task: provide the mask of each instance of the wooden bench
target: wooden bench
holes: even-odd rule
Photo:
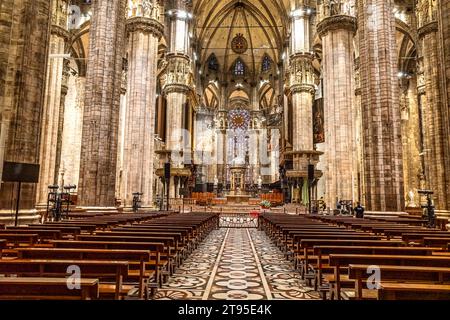
[[[56,240],[61,239],[62,235],[60,230],[46,229],[30,229],[26,227],[19,227],[15,228],[9,228],[0,232],[3,234],[37,234],[41,243],[45,240],[52,239],[52,240]]]
[[[31,229],[48,230],[59,230],[63,236],[68,236],[75,237],[76,235],[81,233],[81,231],[80,227],[69,226],[65,226],[51,225],[40,224],[38,225],[30,225],[26,227]]]
[[[11,277],[0,277],[0,300],[36,300],[94,300],[99,298],[99,283],[98,279],[92,279],[82,278],[79,282],[80,289],[69,289],[66,278],[54,278],[32,277],[21,277],[17,278]]]
[[[390,246],[377,246],[373,245],[369,246],[339,246],[333,245],[331,246],[314,246],[314,254],[317,258],[317,264],[311,267],[316,269],[315,290],[322,284],[322,277],[325,271],[330,271],[334,273],[334,268],[328,265],[329,255],[332,254],[349,254],[392,255],[421,255],[425,256],[432,255],[433,251],[439,248],[421,247],[412,247]]]
[[[402,239],[407,243],[413,242],[421,244],[423,244],[424,240],[424,238],[446,238],[449,240],[446,242],[450,241],[450,232],[447,232],[437,231],[435,232],[424,232],[404,233],[402,235]]]
[[[341,271],[346,270],[347,272],[349,264],[387,265],[410,266],[437,267],[443,267],[445,268],[450,266],[450,257],[440,256],[423,256],[401,255],[369,255],[347,254],[329,254],[329,265],[334,267],[334,278],[330,279],[334,284],[334,292],[336,295],[337,299],[340,299],[341,287]]]
[[[169,261],[160,254],[165,251],[165,246],[163,243],[149,242],[114,242],[108,241],[104,242],[100,241],[82,241],[58,240],[49,242],[56,248],[89,249],[121,250],[143,250],[150,251],[151,255],[151,260],[146,263],[146,270],[151,270],[155,271],[155,278],[161,287],[164,281],[163,276],[169,276]]]
[[[383,283],[378,291],[378,300],[450,300],[450,285],[428,284],[416,284],[394,283]]]
[[[379,266],[380,272],[380,283],[383,284],[386,282],[397,282],[439,284],[450,283],[450,268],[430,267],[405,266],[381,265]],[[364,285],[363,282],[367,281],[368,277],[372,275],[368,272],[370,265],[356,265],[350,264],[349,269],[348,278],[355,281],[355,299],[371,298],[375,300],[377,290],[364,289]]]
[[[4,239],[7,240],[8,244],[15,246],[19,246],[24,244],[29,246],[33,246],[34,244],[38,243],[39,235],[35,233],[14,234],[0,232],[0,239]]]
[[[5,239],[0,239],[0,259],[2,258],[3,250],[7,248],[7,240]]]
[[[18,259],[46,259],[69,260],[96,260],[119,261],[128,261],[129,263],[130,269],[127,276],[123,281],[134,281],[138,283],[139,297],[143,299],[146,292],[148,298],[150,290],[156,288],[156,283],[155,271],[146,271],[146,263],[149,263],[151,259],[151,252],[144,250],[127,250],[105,249],[91,249],[73,248],[69,249],[59,248],[24,248],[22,249],[18,249]],[[138,270],[132,270],[131,268],[134,262],[138,264]],[[155,286],[151,286],[152,281],[155,285]],[[147,287],[144,286],[147,282]]]
[[[123,278],[128,275],[128,262],[124,261],[70,260],[71,261],[61,260],[19,259],[6,260],[1,258],[0,263],[0,274],[9,275],[13,275],[29,277],[62,277],[66,276],[70,266],[76,266],[80,268],[82,278],[98,278],[100,281],[99,291],[101,296],[103,294],[108,296],[113,295],[114,299],[119,299],[128,293],[123,291]],[[111,278],[115,280],[112,285],[107,283]]]
[[[303,265],[301,272],[302,276],[307,273],[307,269],[309,261],[307,244],[311,242],[303,242],[303,240],[380,240],[380,237],[376,236],[372,236],[361,234],[332,234],[320,233],[316,234],[312,233],[305,233],[301,234],[295,234],[293,238],[293,247],[294,265],[296,269],[299,265]]]
[[[444,237],[446,238],[440,237],[426,237],[423,239],[423,243],[425,246],[429,246],[442,247],[440,248],[446,249],[448,246],[448,242],[450,241],[450,237]],[[0,237],[1,239],[1,235]]]
[[[96,235],[79,235],[76,240],[85,241],[90,241],[113,242],[153,242],[164,243],[164,251],[161,255],[166,257],[169,263],[168,267],[169,269],[170,275],[172,275],[174,271],[174,267],[176,263],[177,255],[177,251],[174,251],[173,248],[177,248],[177,243],[175,238],[166,236],[167,237],[147,236],[118,236]]]

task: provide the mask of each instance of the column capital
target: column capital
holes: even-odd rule
[[[419,38],[422,38],[431,33],[437,33],[439,29],[438,28],[438,23],[437,21],[433,21],[427,24],[426,24],[418,29],[418,34]]]
[[[166,58],[167,60],[167,65],[165,74],[162,79],[163,81],[163,90],[165,94],[176,92],[183,93],[187,93],[192,90],[193,84],[193,76],[191,68],[191,61],[188,55],[181,54],[168,54]]]
[[[163,24],[159,21],[155,19],[146,17],[132,17],[127,19],[126,26],[127,34],[135,32],[151,33],[152,34],[159,39],[163,36],[164,32],[164,28]]]
[[[315,95],[316,90],[314,85],[308,84],[295,84],[290,87],[290,90],[292,94],[301,93],[308,93],[312,95]]]
[[[320,37],[324,37],[327,33],[333,30],[340,30],[345,29],[355,33],[357,29],[357,21],[355,17],[347,15],[333,15],[335,16],[330,16],[322,20],[317,26],[317,31]]]
[[[310,52],[301,52],[299,53],[295,53],[290,56],[290,58],[291,64],[297,62],[295,61],[301,60],[309,62],[312,62],[314,58],[314,54]]]
[[[314,69],[312,63],[314,57],[312,53],[298,53],[291,56],[290,61],[290,71],[288,77],[288,87],[292,94],[304,92],[315,94],[315,81]]]
[[[70,38],[70,32],[64,28],[58,25],[52,25],[51,28],[51,35],[54,35],[63,38],[65,42],[69,42],[68,41]]]

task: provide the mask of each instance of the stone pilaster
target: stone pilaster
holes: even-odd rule
[[[354,97],[354,81],[353,74],[354,70],[353,41],[356,29],[356,18],[336,9],[332,15],[324,15],[317,28],[319,34],[322,39],[323,57],[322,61],[324,92],[324,121],[326,148],[324,157],[326,168],[324,174],[326,192],[324,198],[328,207],[333,207],[338,200],[357,200],[357,191],[354,186],[357,179],[357,168],[355,132]]]
[[[427,187],[435,192],[434,196],[435,204],[437,209],[449,209],[450,197],[448,193],[448,188],[450,185],[450,173],[446,165],[446,150],[448,150],[448,131],[444,128],[448,125],[445,120],[445,85],[442,80],[444,70],[441,66],[443,61],[440,56],[440,49],[439,32],[437,17],[437,3],[426,0],[420,0],[417,7],[418,36],[423,57],[423,64],[425,87],[425,98],[422,107],[424,125],[424,150],[425,172]]]
[[[397,66],[397,52],[391,48],[396,48],[396,38],[395,19],[393,13],[394,0],[358,0],[358,24],[360,56],[361,100],[364,134],[364,152],[365,204],[368,210],[383,211],[398,211],[404,208],[404,194],[402,160],[401,124],[398,91]]]
[[[40,131],[42,114],[44,109],[46,73],[51,23],[51,2],[47,0],[16,1],[2,1],[0,7],[0,90],[1,134],[0,159],[6,161],[32,163],[36,164],[40,163]],[[36,184],[26,184],[22,186],[20,209],[31,209],[35,207],[36,197]],[[1,186],[0,195],[0,209],[12,210],[12,200],[15,196],[15,183],[5,183]]]
[[[115,192],[119,114],[121,87],[122,68],[124,52],[125,34],[126,0],[95,0],[92,5],[93,13],[91,21],[89,54],[86,79],[86,88],[81,156],[79,190],[80,206],[92,206],[111,207],[115,205]]]
[[[127,20],[127,31],[129,44],[128,53],[128,78],[125,129],[123,175],[125,187],[125,207],[131,207],[134,192],[142,192],[142,207],[151,207],[153,203],[153,165],[155,122],[155,116],[157,75],[158,43],[164,31],[164,27],[159,21],[159,16],[133,16]]]

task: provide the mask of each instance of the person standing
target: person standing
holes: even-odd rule
[[[364,208],[365,207],[361,206],[360,202],[357,202],[357,206],[354,209],[355,214],[356,218],[363,218],[364,216]]]

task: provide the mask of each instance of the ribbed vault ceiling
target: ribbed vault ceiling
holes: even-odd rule
[[[280,53],[284,45],[283,39],[286,37],[290,0],[216,0],[198,0],[193,2],[194,14],[196,18],[195,30],[201,51],[201,62],[205,63],[212,53],[217,57],[222,72],[228,72],[238,57],[245,63],[251,74],[255,75],[259,73],[264,55],[269,55],[273,61],[278,62]],[[237,34],[242,34],[248,43],[248,50],[243,54],[236,54],[232,49],[232,41]]]

